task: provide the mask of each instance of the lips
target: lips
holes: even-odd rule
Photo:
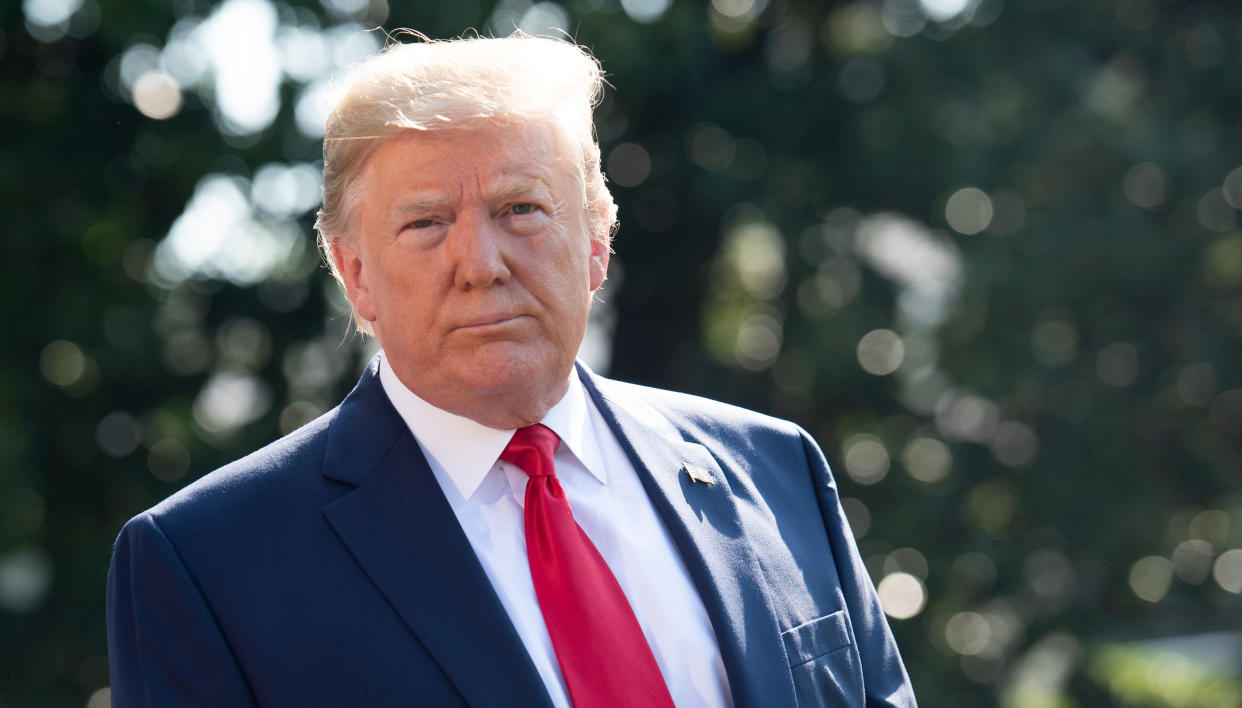
[[[470,330],[483,331],[491,329],[499,329],[516,322],[526,316],[521,314],[496,314],[476,317],[471,318],[453,327],[454,330]]]

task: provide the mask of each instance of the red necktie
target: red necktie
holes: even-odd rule
[[[574,708],[670,708],[674,705],[654,657],[624,593],[599,552],[573,518],[569,502],[555,474],[553,455],[560,441],[556,434],[545,426],[538,424],[517,430],[499,458],[522,469],[529,477],[525,495],[525,529],[528,558],[536,595]]]

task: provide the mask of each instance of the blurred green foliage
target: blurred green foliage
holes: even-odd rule
[[[1242,705],[1242,680],[1198,665],[1178,655],[1118,647],[1106,647],[1099,652],[1090,666],[1090,671],[1101,684],[1108,685],[1119,698],[1127,704],[1189,708],[1235,708]]]
[[[836,470],[865,560],[879,586],[921,702],[930,706],[1207,705],[1192,698],[1236,691],[1238,677],[1202,674],[1189,657],[1152,672],[1126,641],[1239,628],[1242,584],[1242,367],[1242,235],[1236,223],[1242,200],[1242,12],[1234,3],[1148,0],[868,0],[828,4],[799,0],[638,0],[349,2],[26,0],[0,5],[0,114],[8,273],[0,283],[0,306],[13,331],[0,355],[0,706],[107,705],[103,586],[113,538],[125,520],[198,476],[265,443],[333,405],[351,385],[370,345],[347,334],[348,314],[313,249],[311,204],[299,203],[295,168],[318,160],[319,140],[299,122],[324,74],[383,38],[364,27],[411,27],[438,37],[558,23],[601,58],[613,86],[597,113],[599,135],[623,222],[600,325],[611,330],[611,375],[735,402],[796,420],[819,438]],[[251,52],[259,22],[205,39],[194,31],[223,7],[266,8],[284,63],[269,116],[238,123],[219,73],[193,59]],[[200,262],[185,259],[207,241],[219,244]]]

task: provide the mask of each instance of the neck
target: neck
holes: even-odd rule
[[[521,386],[489,391],[450,385],[431,385],[405,374],[400,367],[385,361],[403,386],[427,403],[441,410],[470,419],[481,425],[500,430],[509,430],[521,428],[538,423],[568,392],[571,376],[576,374],[572,367],[568,375],[541,377],[533,376],[523,381]]]
[[[444,407],[444,410],[469,418],[480,424],[492,428],[506,430],[526,427],[540,422],[551,408],[564,397],[568,389],[569,383],[567,378],[562,380],[559,387],[550,388],[538,393],[524,393],[520,395],[503,395],[481,402],[477,405],[467,405],[459,409]],[[441,407],[436,401],[428,401],[434,405]]]

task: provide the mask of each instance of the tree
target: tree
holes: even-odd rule
[[[407,7],[340,0],[275,5],[266,0],[137,4],[27,2],[0,10],[0,115],[9,129],[0,170],[8,199],[10,275],[0,284],[7,320],[21,327],[3,351],[0,499],[0,638],[0,705],[103,704],[107,684],[102,589],[112,540],[124,520],[187,482],[293,428],[339,401],[371,345],[348,332],[348,314],[310,239],[319,143],[312,124],[326,75],[389,40],[366,27],[413,27],[435,36],[562,26],[601,58],[613,84],[597,114],[600,141],[622,220],[614,269],[598,318],[613,376],[734,401],[798,421],[822,442],[835,469],[865,560],[879,586],[921,700],[927,705],[1215,705],[1239,678],[1183,671],[1180,704],[1142,674],[1144,650],[1128,641],[1237,626],[1242,576],[1242,524],[1236,502],[1242,458],[1242,385],[1235,363],[1242,333],[1242,249],[1237,10],[1226,3],[868,0],[826,7],[802,1],[422,3]]]

